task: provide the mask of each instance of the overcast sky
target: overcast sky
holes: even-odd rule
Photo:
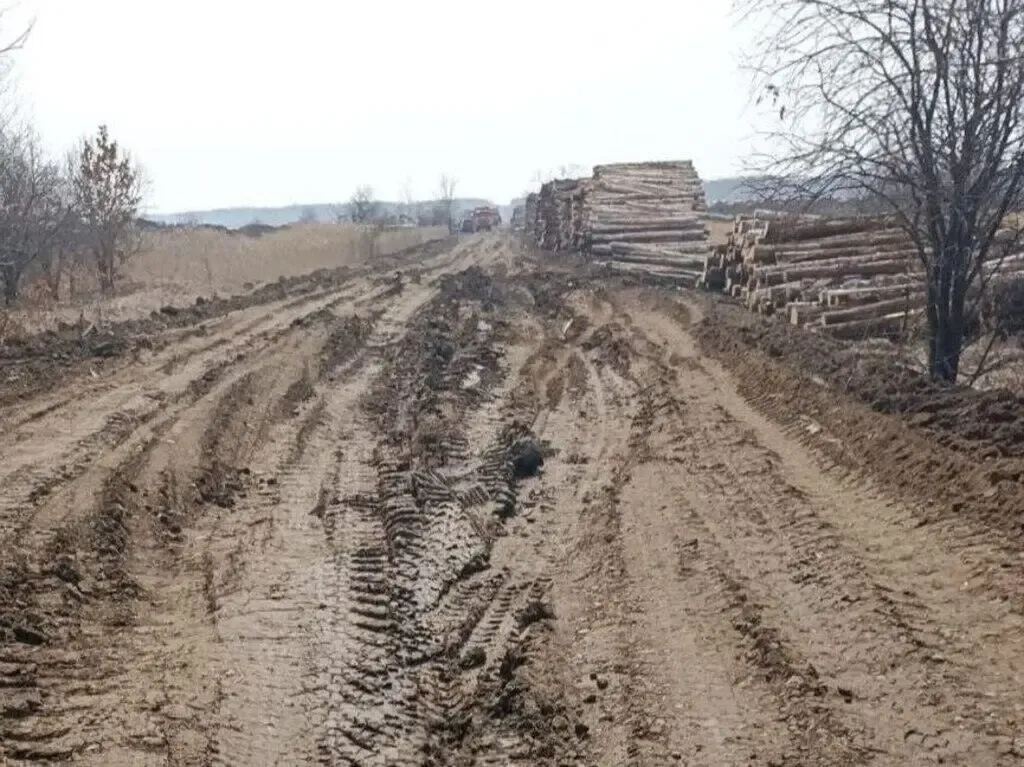
[[[433,196],[442,171],[459,178],[457,193],[505,202],[531,187],[533,175],[565,165],[653,159],[693,159],[704,179],[736,174],[751,133],[747,82],[735,64],[741,37],[729,15],[730,0],[639,0],[599,3],[577,0],[339,2],[335,0],[297,0],[263,4],[238,0],[25,0],[3,20],[8,35],[27,15],[36,17],[36,26],[16,65],[19,96],[50,146],[60,150],[102,122],[140,158],[152,183],[148,204],[154,212],[347,200],[356,185],[370,183],[379,198],[398,199],[407,181],[417,197]]]

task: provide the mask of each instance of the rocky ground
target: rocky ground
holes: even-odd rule
[[[240,299],[216,301],[107,329],[69,327],[2,349],[0,363],[0,763],[71,761],[100,765],[793,765],[1018,764],[1024,757],[1024,625],[1021,582],[1022,434],[1019,403],[1007,395],[938,392],[812,336],[762,324],[725,304],[523,251],[512,238],[495,234],[431,244],[363,267],[293,278]]]

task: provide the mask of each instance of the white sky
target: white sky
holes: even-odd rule
[[[562,165],[657,159],[693,159],[704,179],[735,174],[749,142],[751,116],[744,112],[750,88],[735,64],[741,37],[729,15],[730,0],[543,0],[418,2],[414,0],[292,0],[266,3],[238,0],[26,0],[2,21],[8,36],[25,16],[35,16],[36,26],[16,65],[19,97],[51,148],[60,151],[102,122],[142,161],[151,182],[149,208],[161,212],[220,207],[344,201],[358,184],[370,183],[380,199],[398,199],[407,180],[418,198],[433,196],[442,171],[459,178],[457,194],[504,202],[530,188],[533,175]]]

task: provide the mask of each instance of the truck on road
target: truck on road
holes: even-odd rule
[[[501,223],[501,218],[499,210],[495,207],[489,206],[480,206],[473,209],[470,216],[473,223],[473,231],[477,232],[486,231],[491,231],[499,227]]]

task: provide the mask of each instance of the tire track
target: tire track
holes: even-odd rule
[[[1003,674],[984,675],[984,689],[1009,705],[996,705],[976,691],[977,669],[958,668],[957,659],[974,652],[952,640],[968,604],[950,625],[945,606],[963,600],[958,583],[936,589],[936,576],[944,566],[901,567],[897,576],[890,567],[908,561],[909,548],[897,559],[886,561],[894,531],[874,536],[871,525],[890,527],[889,516],[902,514],[894,504],[850,491],[845,484],[821,474],[780,434],[731,394],[726,382],[691,359],[677,375],[663,365],[671,326],[639,313],[654,368],[665,371],[656,396],[683,398],[675,417],[661,420],[660,454],[685,470],[690,480],[680,494],[689,507],[698,511],[711,544],[733,564],[723,570],[727,580],[743,586],[747,614],[737,624],[738,630],[768,631],[769,645],[781,653],[778,675],[768,678],[783,702],[786,716],[830,735],[828,742],[797,742],[806,758],[826,763],[857,763],[880,755],[907,762],[925,755],[953,762],[1011,763],[1003,734],[1012,726],[1013,670],[1005,664]],[[954,572],[958,565],[932,543],[926,548]],[[991,626],[1006,620],[975,609],[975,616]],[[670,346],[685,353],[690,340],[682,338]],[[929,573],[923,582],[914,569]]]
[[[165,676],[168,658],[188,656],[198,640],[200,649],[216,639],[205,625],[216,610],[216,570],[212,556],[198,548],[181,529],[197,520],[195,513],[208,503],[230,505],[230,495],[244,488],[247,471],[238,472],[244,454],[259,444],[277,413],[274,408],[264,409],[255,420],[247,417],[264,393],[256,384],[285,394],[299,368],[278,365],[266,369],[268,359],[300,359],[309,354],[284,335],[229,372],[224,380],[194,392],[192,402],[160,413],[149,425],[63,487],[35,513],[20,542],[27,562],[39,555],[45,576],[23,579],[18,594],[5,595],[4,605],[22,605],[20,615],[43,615],[43,649],[33,652],[21,651],[15,643],[6,654],[11,674],[20,678],[36,708],[5,735],[12,754],[103,754],[100,763],[134,763],[161,752],[173,763],[195,763],[207,727],[199,721],[200,712],[210,710],[216,691],[208,683],[161,690],[139,688],[144,679]],[[166,657],[151,657],[135,641],[159,625],[161,609],[174,609],[181,625],[161,641],[171,650]],[[130,490],[107,502],[108,491],[99,494],[99,510],[115,510],[118,514],[88,535],[92,489],[98,481],[109,486],[108,472]],[[85,682],[60,677],[64,653],[50,647],[77,646],[91,657]],[[65,723],[77,722],[86,710],[108,708],[107,722],[74,727],[74,738],[64,733]],[[112,629],[128,636],[118,647],[92,646],[88,633]],[[149,706],[150,697],[161,713],[167,700],[173,717],[146,715],[153,723],[139,731],[131,719]],[[61,699],[78,685],[96,687],[96,691],[66,708]],[[169,604],[135,614],[144,583],[146,598]],[[118,553],[119,572],[101,556],[95,565],[90,558],[93,551]],[[104,689],[120,689],[116,715],[105,693]],[[64,579],[48,577],[52,561],[63,568]],[[194,584],[196,598],[178,598],[175,593]],[[37,743],[30,752],[15,744],[26,738]],[[181,719],[181,701],[198,712]],[[201,654],[185,663],[195,665],[209,660]],[[54,734],[46,735],[50,720],[58,724]],[[192,624],[197,628],[195,637],[185,635]],[[63,509],[83,509],[77,517]],[[319,342],[307,332],[307,345]],[[160,489],[150,496],[143,488]]]
[[[305,307],[303,311],[273,318],[268,327],[253,335],[246,335],[218,349],[212,358],[200,357],[173,375],[164,375],[155,367],[142,373],[151,380],[136,381],[113,390],[106,398],[92,401],[89,409],[80,411],[67,422],[67,415],[56,410],[33,427],[38,435],[33,442],[23,442],[5,452],[5,470],[0,471],[0,545],[10,550],[18,545],[10,536],[33,527],[50,527],[45,523],[38,525],[34,522],[35,508],[57,489],[79,479],[100,458],[130,441],[156,421],[166,420],[170,412],[182,412],[207,392],[221,377],[255,351],[278,342],[294,332],[291,322],[312,316],[343,299],[334,297]]]

